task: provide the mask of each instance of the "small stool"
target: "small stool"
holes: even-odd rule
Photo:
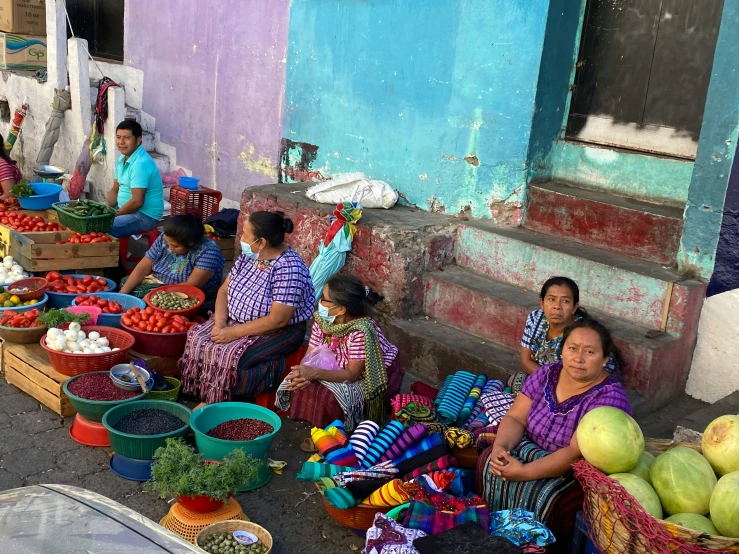
[[[128,253],[129,241],[130,237],[119,238],[119,255],[121,262],[126,270],[126,274],[130,275],[136,265],[143,257],[129,257]],[[141,234],[147,237],[148,244],[148,248],[151,248],[154,243],[157,239],[159,235],[159,229],[155,228],[144,232]],[[129,263],[134,263],[133,267],[128,266]]]

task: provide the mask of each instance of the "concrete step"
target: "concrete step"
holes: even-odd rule
[[[682,210],[609,195],[602,192],[588,190],[555,181],[529,185],[528,208],[524,226],[535,231],[565,238],[612,252],[626,253],[630,256],[663,265],[674,266],[681,236],[683,223]]]
[[[668,307],[667,331],[680,335],[686,323],[697,323],[701,303],[705,289],[702,283],[686,279],[675,270],[641,260],[610,252],[557,237],[541,234],[525,228],[498,227],[487,221],[471,221],[458,226],[455,253],[457,265],[467,268],[496,280],[518,286],[530,291],[538,291],[543,283],[553,275],[569,276],[576,281],[580,289],[581,303],[591,308],[650,329],[661,328],[666,303]]]
[[[156,151],[157,147],[155,134],[150,132],[144,131],[142,139],[142,144],[147,152],[152,153]]]
[[[454,266],[448,266],[442,271],[435,272],[426,276],[424,307],[425,313],[431,318],[482,338],[518,350],[527,315],[539,306],[538,293],[519,288]],[[652,338],[646,338],[649,329],[588,308],[589,313],[609,328],[626,363],[625,374],[625,383],[628,388],[650,396],[659,390],[666,391],[673,388],[669,382],[663,380],[673,372],[671,352],[679,339],[673,335],[665,334]]]
[[[170,172],[170,158],[157,152],[149,152],[152,158],[156,164],[160,172],[165,174]]]
[[[384,329],[392,342],[399,346],[399,355],[404,368],[425,382],[438,387],[442,384],[446,376],[462,369],[475,373],[485,373],[490,378],[505,380],[518,369],[518,350],[489,341],[444,324],[428,319],[422,318],[410,320],[394,320]]]

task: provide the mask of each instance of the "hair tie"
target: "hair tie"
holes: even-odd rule
[[[369,295],[371,291],[368,285],[364,287],[365,291],[365,296],[369,296]]]

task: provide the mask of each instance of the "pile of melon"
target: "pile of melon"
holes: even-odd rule
[[[577,442],[585,460],[620,483],[649,515],[701,532],[735,538],[739,538],[739,416],[727,415],[718,418],[709,424],[703,435],[701,446],[702,454],[688,447],[675,447],[655,457],[644,450],[644,437],[637,423],[626,412],[610,407],[601,407],[588,412],[581,420],[576,432]]]

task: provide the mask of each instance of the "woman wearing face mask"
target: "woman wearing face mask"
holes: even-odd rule
[[[328,370],[302,364],[294,367],[278,390],[278,406],[283,410],[289,408],[290,419],[306,420],[316,427],[324,427],[336,419],[345,419],[346,430],[351,431],[363,419],[371,419],[380,424],[386,419],[387,398],[399,392],[403,374],[398,358],[398,349],[387,340],[374,320],[368,316],[371,307],[383,298],[365,287],[357,277],[349,275],[337,275],[330,279],[324,288],[318,305],[307,355],[317,348],[326,347],[335,355],[338,369]]]
[[[158,285],[141,285],[146,277],[150,275],[165,285],[174,284],[187,284],[203,290],[206,296],[207,309],[212,309],[221,282],[225,260],[216,243],[204,235],[204,229],[201,220],[191,215],[178,215],[168,219],[163,226],[163,232],[134,269],[130,276],[122,280],[120,292],[124,294],[131,294],[141,298]]]
[[[278,385],[286,372],[285,358],[300,348],[306,332],[306,321],[313,316],[314,292],[309,270],[299,255],[284,242],[285,234],[293,231],[292,221],[281,213],[261,211],[250,214],[244,225],[241,240],[242,253],[218,293],[213,317],[206,323],[192,329],[188,335],[185,352],[178,364],[182,374],[184,392],[199,395],[204,404],[229,400],[234,395],[251,398]]]

